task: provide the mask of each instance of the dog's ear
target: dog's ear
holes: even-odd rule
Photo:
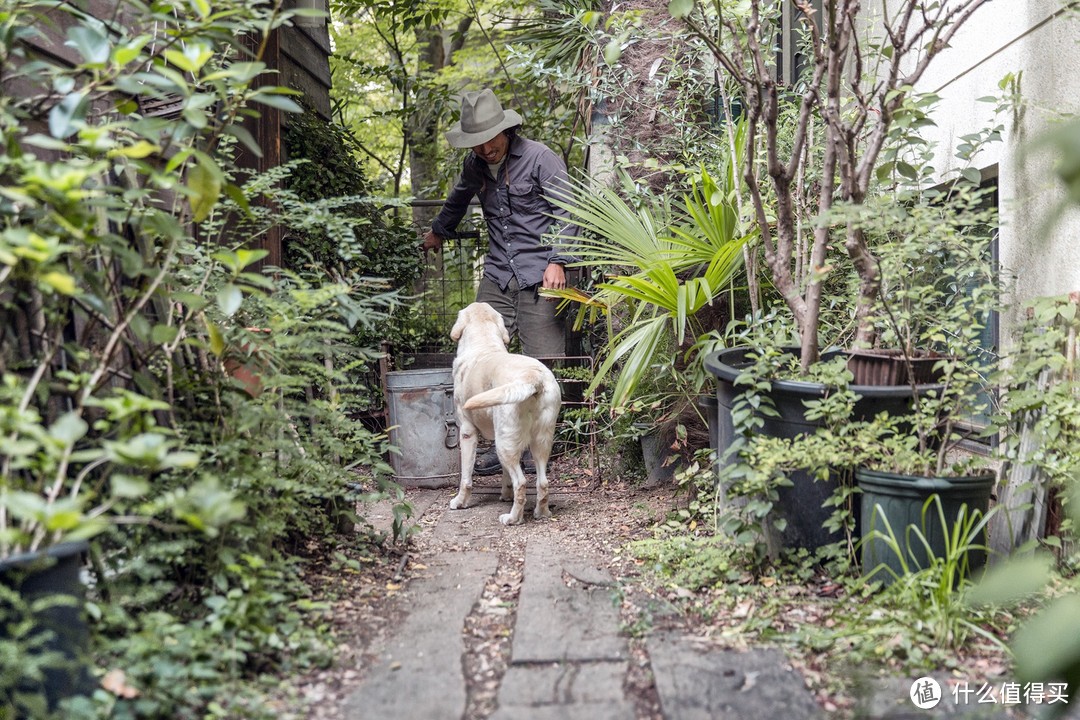
[[[466,323],[464,318],[466,310],[464,308],[458,312],[456,320],[450,332],[450,338],[455,342],[459,341]]]

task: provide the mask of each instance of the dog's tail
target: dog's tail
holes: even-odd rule
[[[463,409],[470,410],[507,404],[513,404],[520,403],[535,395],[541,394],[544,390],[545,384],[542,378],[537,378],[533,380],[519,380],[496,387],[473,396],[463,404]]]

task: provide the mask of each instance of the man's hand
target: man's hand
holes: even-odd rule
[[[543,278],[542,285],[542,289],[564,289],[566,286],[565,271],[562,265],[555,263],[549,263],[546,268]],[[557,298],[549,298],[549,300],[554,300]]]
[[[426,252],[440,249],[443,243],[443,238],[437,235],[430,229],[428,232],[424,234],[421,247]]]

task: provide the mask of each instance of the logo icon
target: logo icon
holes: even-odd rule
[[[933,678],[928,676],[924,676],[915,680],[912,684],[909,695],[912,703],[919,709],[931,709],[938,705],[942,697],[941,685]]]

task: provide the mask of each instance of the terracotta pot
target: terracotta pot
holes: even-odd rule
[[[936,382],[940,377],[940,372],[934,367],[944,356],[932,351],[916,351],[906,359],[904,353],[897,349],[861,349],[848,351],[847,369],[854,375],[853,385],[888,386],[909,385],[913,379],[916,385]],[[914,377],[909,377],[909,365]]]

